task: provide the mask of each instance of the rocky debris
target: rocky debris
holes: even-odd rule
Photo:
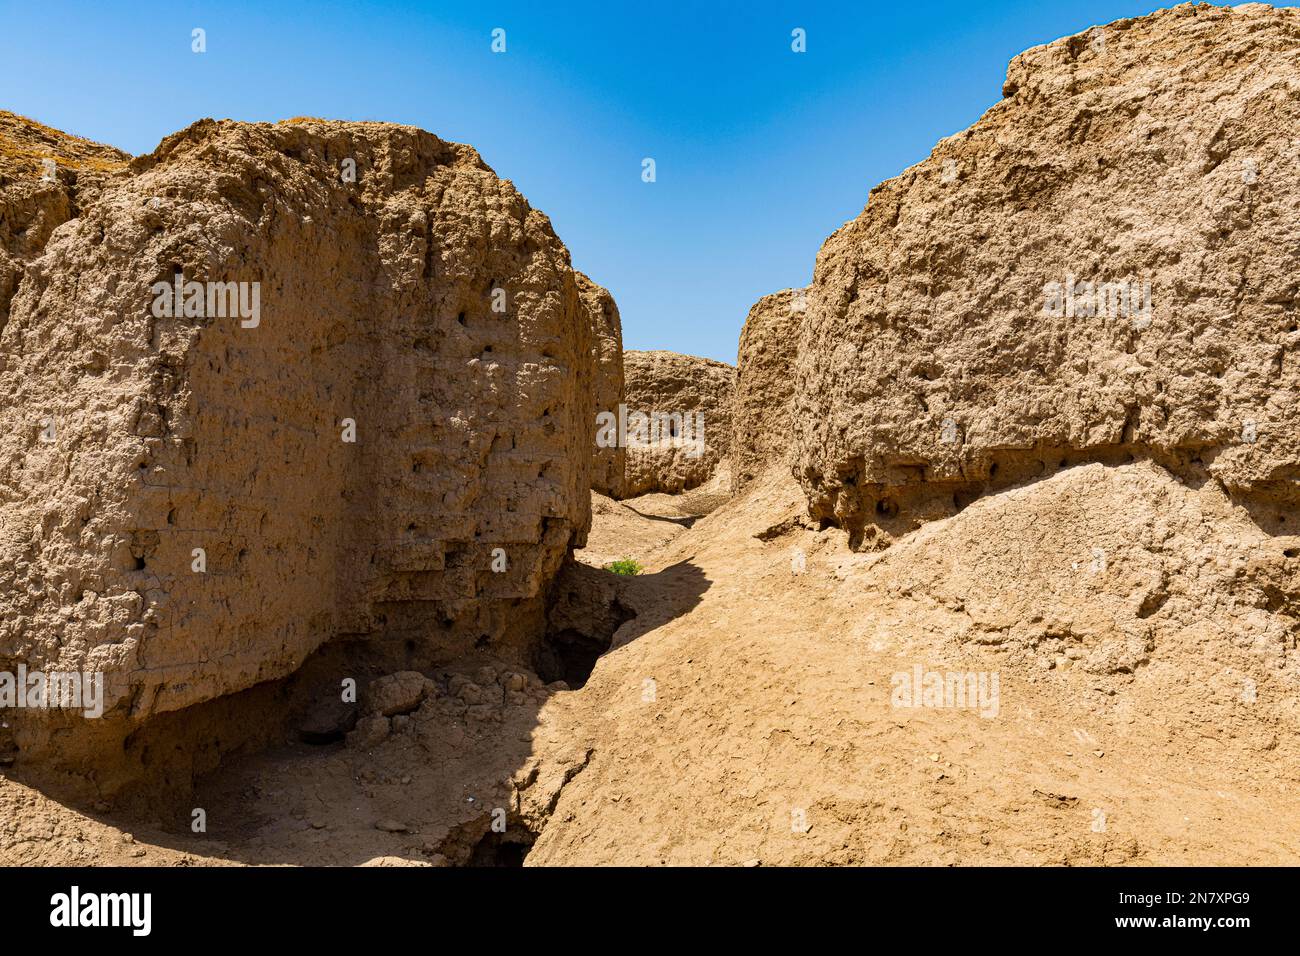
[[[445,662],[482,648],[524,661],[543,628],[542,596],[570,548],[583,543],[589,522],[595,342],[567,251],[546,219],[471,149],[407,126],[303,120],[263,125],[204,120],[174,135],[105,183],[26,268],[0,342],[0,610],[0,664],[105,673],[105,718],[94,723],[62,713],[23,715],[14,729],[20,762],[42,756],[80,775],[99,762],[99,788],[115,786],[108,767],[122,737],[148,719],[284,676],[335,634],[375,635],[425,648]],[[168,310],[177,281],[182,285],[183,308]],[[57,754],[47,748],[54,731],[62,732]]]
[[[465,722],[480,725],[501,724],[509,707],[539,706],[558,690],[568,688],[545,684],[535,673],[508,665],[484,664],[470,670],[446,670],[430,678],[416,672],[401,672],[375,679],[366,691],[367,716],[361,717],[345,740],[350,749],[371,750],[390,738],[409,733],[420,737],[446,734],[450,722]]]
[[[299,739],[305,743],[319,745],[332,743],[342,739],[356,724],[358,711],[355,705],[344,701],[336,694],[326,694],[315,699],[311,707],[298,724]]]
[[[347,747],[364,750],[373,748],[384,741],[388,736],[392,727],[390,718],[380,715],[371,715],[359,719],[354,729],[346,735]]]
[[[794,388],[795,348],[806,309],[806,289],[787,289],[761,298],[749,311],[739,341],[732,406],[731,467],[732,491],[738,494],[767,466],[787,464],[793,442],[790,404]]]
[[[550,692],[541,679],[530,671],[484,665],[478,668],[472,673],[452,673],[445,679],[446,695],[431,709],[427,703],[423,705],[418,715],[423,716],[430,710],[438,710],[446,714],[499,721],[502,709],[507,706],[537,705],[545,701]]]
[[[369,713],[377,713],[387,717],[409,713],[417,708],[427,695],[436,691],[436,684],[419,672],[405,671],[375,679],[368,687],[366,693],[366,708]]]
[[[731,433],[731,399],[736,370],[722,362],[665,351],[633,351],[623,352],[628,428],[624,497],[632,497],[652,492],[677,493],[705,483],[727,457]],[[644,416],[639,428],[634,415]]]
[[[112,147],[71,136],[12,113],[0,109],[0,333],[4,330],[12,300],[28,263],[41,254],[55,229],[77,215],[78,207],[93,200],[105,178],[125,168],[131,156]]]
[[[375,857],[357,865],[368,868],[373,867],[385,868],[396,867],[425,867],[437,865],[431,862],[412,860],[402,857],[388,855]]]
[[[625,398],[621,320],[617,305],[608,291],[580,272],[576,274],[581,303],[591,320],[594,332],[595,382],[595,407],[597,415],[603,412],[617,414]],[[618,443],[604,447],[596,446],[592,468],[592,491],[615,498],[623,496],[626,450]]]
[[[1026,51],[1010,63],[1002,99],[973,126],[940,142],[927,159],[874,189],[863,213],[828,239],[817,259],[797,360],[794,412],[797,472],[815,518],[837,521],[861,548],[887,544],[929,517],[952,513],[987,490],[1052,473],[1061,461],[1124,460],[1131,453],[1222,482],[1234,492],[1278,497],[1294,508],[1300,467],[1300,366],[1286,357],[1300,342],[1296,311],[1300,250],[1293,238],[1300,207],[1295,167],[1300,157],[1300,11],[1251,4],[1236,8],[1187,4],[1137,19],[1123,20]]]

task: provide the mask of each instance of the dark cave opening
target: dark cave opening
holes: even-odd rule
[[[612,635],[601,637],[572,630],[565,630],[547,636],[545,646],[538,655],[538,676],[547,683],[562,680],[572,689],[578,689],[585,685],[591,674],[599,657],[608,651],[612,640]]]
[[[508,839],[512,834],[490,831],[473,847],[468,866],[482,868],[499,868],[522,867],[532,844],[531,833],[528,840]]]

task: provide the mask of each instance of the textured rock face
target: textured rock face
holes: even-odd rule
[[[580,301],[591,319],[595,340],[595,407],[598,415],[603,412],[617,413],[625,398],[621,320],[617,306],[611,294],[582,273],[577,273]],[[626,452],[620,444],[596,448],[592,468],[592,490],[611,497],[621,497],[624,481]]]
[[[814,516],[837,519],[864,546],[893,539],[923,518],[948,514],[989,487],[1051,473],[1062,462],[1150,456],[1172,467],[1207,472],[1234,492],[1291,498],[1290,483],[1300,476],[1300,443],[1297,308],[1300,130],[1300,12],[1253,5],[1234,9],[1187,5],[1033,48],[1011,62],[1002,100],[973,127],[941,142],[928,159],[875,189],[864,212],[830,238],[820,252],[800,346],[795,398],[796,468]]]
[[[16,291],[26,264],[41,254],[54,229],[76,215],[77,206],[91,200],[108,176],[124,167],[131,157],[117,149],[68,135],[0,109],[0,332],[6,323],[11,299]]]
[[[594,339],[566,250],[547,219],[467,148],[405,126],[303,120],[272,125],[203,121],[165,140],[59,230],[20,285],[0,346],[0,583],[0,666],[104,672],[106,718],[92,722],[57,712],[20,714],[12,729],[20,756],[38,752],[66,728],[57,756],[74,763],[76,740],[122,733],[143,719],[286,675],[323,642],[338,635],[402,641],[448,659],[476,646],[510,657],[528,632],[541,633],[541,596],[571,545],[582,544],[589,524]],[[247,308],[221,318],[211,298],[193,314],[168,316],[160,300],[178,275],[190,283],[237,282]]]
[[[738,493],[767,467],[787,460],[792,446],[791,400],[794,386],[795,347],[806,310],[806,290],[787,289],[762,298],[751,308],[742,331],[738,349],[732,419],[731,460],[733,493]]]
[[[1237,675],[1260,682],[1295,680],[1294,635],[1300,622],[1300,598],[1292,538],[1276,539],[1211,481],[1193,489],[1149,461],[1112,467],[1094,463],[1064,470],[1048,479],[982,499],[948,521],[931,523],[884,552],[859,581],[862,588],[942,609],[951,620],[944,629],[954,641],[995,647],[1006,653],[1005,661],[1043,669],[1076,667],[1092,675],[1128,674],[1150,662],[1186,675],[1207,664],[1226,685]]]
[[[708,480],[727,456],[731,432],[731,399],[736,370],[722,362],[665,351],[628,351],[624,353],[627,416],[629,420],[624,495],[630,497],[653,492],[675,493],[698,486]],[[644,428],[638,429],[638,414],[646,417]]]

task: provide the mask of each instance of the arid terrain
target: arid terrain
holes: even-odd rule
[[[1012,60],[1000,103],[888,183],[817,252],[810,285],[746,303],[735,365],[671,352],[625,350],[616,294],[579,271],[550,221],[473,150],[413,127],[300,118],[272,124],[202,119],[138,158],[0,111],[0,672],[103,674],[101,711],[7,704],[0,721],[0,864],[191,866],[935,865],[1294,865],[1300,862],[1300,364],[1300,178],[1300,10],[1186,5],[1037,46]]]
[[[705,518],[691,522],[689,502],[658,495],[617,503],[598,497],[591,543],[580,560],[635,552],[647,570],[626,582],[621,599],[639,615],[623,625],[583,687],[519,704],[503,702],[491,659],[464,661],[441,687],[460,677],[460,699],[487,700],[475,713],[442,690],[398,732],[368,749],[292,743],[230,762],[173,809],[169,829],[120,820],[110,810],[78,812],[13,781],[3,783],[6,859],[18,863],[405,865],[527,862],[531,864],[1162,864],[1293,864],[1300,855],[1300,820],[1290,812],[1297,782],[1294,715],[1260,715],[1267,690],[1254,705],[1242,701],[1240,680],[1191,640],[1128,677],[1101,681],[1081,670],[1008,663],[1008,653],[955,640],[972,622],[929,598],[864,588],[882,560],[847,550],[842,531],[814,531],[801,524],[802,498],[791,480],[777,471]],[[1000,714],[892,706],[890,676],[919,662],[934,670],[998,670],[1001,675]],[[949,549],[990,519],[1016,529],[1072,492],[1063,488],[1036,501],[1005,492],[932,529]],[[188,832],[192,806],[207,809],[207,835]],[[496,838],[489,826],[494,808],[506,810],[506,833]],[[1087,467],[1052,480],[1087,481]],[[806,554],[806,570],[793,573],[792,556]]]

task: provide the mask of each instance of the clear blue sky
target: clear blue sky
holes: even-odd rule
[[[477,147],[488,163],[550,217],[578,267],[612,290],[622,312],[626,348],[664,348],[734,362],[738,334],[751,302],[770,291],[807,284],[824,237],[861,211],[871,187],[924,157],[936,141],[971,124],[999,98],[1007,61],[1023,49],[1112,20],[1156,10],[1154,0],[995,0],[898,3],[677,3],[668,1],[584,3],[236,2],[0,2],[0,106],[133,153],[149,152],[165,135],[207,116],[266,122],[297,115],[404,122]],[[207,53],[191,53],[192,28],[207,30]],[[491,53],[491,30],[506,29],[507,53]],[[641,182],[642,158],[656,159],[657,183]],[[791,52],[791,30],[807,31],[807,53]]]

